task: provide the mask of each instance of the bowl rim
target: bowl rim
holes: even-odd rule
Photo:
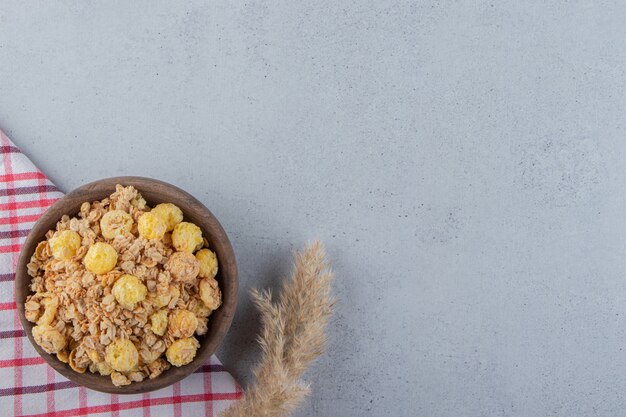
[[[64,195],[50,206],[33,225],[21,247],[16,268],[14,286],[16,307],[22,327],[30,343],[47,364],[65,377],[81,386],[97,391],[114,394],[136,394],[154,391],[171,385],[194,373],[217,349],[223,341],[231,325],[236,310],[238,290],[238,272],[235,254],[226,232],[211,211],[192,195],[178,187],[163,181],[151,178],[138,176],[119,176],[100,179],[84,184]],[[26,267],[37,244],[44,239],[48,230],[53,229],[64,213],[74,217],[82,202],[99,200],[111,194],[115,189],[116,184],[135,187],[152,206],[164,202],[174,202],[168,197],[175,196],[174,200],[182,200],[187,204],[179,205],[187,220],[191,218],[201,218],[200,226],[204,236],[210,243],[210,248],[216,253],[220,267],[216,278],[220,283],[222,294],[222,306],[210,316],[215,319],[209,322],[209,330],[205,336],[197,337],[201,345],[193,361],[189,364],[178,368],[173,366],[155,379],[148,379],[125,386],[117,387],[112,384],[110,378],[87,372],[81,374],[74,371],[54,355],[46,353],[34,340],[31,331],[34,324],[26,320],[24,307],[26,296],[32,293],[29,287],[31,279]],[[154,196],[163,192],[169,196],[156,202]],[[109,194],[101,194],[107,190]]]

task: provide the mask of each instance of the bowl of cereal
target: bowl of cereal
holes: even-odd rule
[[[218,221],[206,207],[185,191],[161,181],[139,177],[114,177],[83,185],[55,202],[34,225],[23,246],[18,261],[15,284],[16,304],[21,323],[30,342],[47,363],[64,376],[78,384],[98,391],[120,394],[142,393],[162,388],[181,380],[199,368],[219,346],[230,327],[236,306],[238,286],[236,260],[229,239]]]

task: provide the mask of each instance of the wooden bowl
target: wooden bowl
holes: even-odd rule
[[[218,221],[208,209],[188,193],[172,185],[153,179],[129,176],[109,178],[83,185],[63,197],[52,205],[35,224],[22,247],[17,267],[15,283],[16,302],[20,320],[27,336],[33,346],[50,366],[67,378],[80,385],[98,391],[119,394],[132,394],[148,392],[168,386],[188,376],[201,366],[216,350],[223,340],[231,324],[236,308],[238,285],[236,259],[228,237]],[[103,199],[114,192],[116,184],[131,185],[138,189],[150,206],[165,202],[173,203],[183,211],[185,221],[193,222],[201,228],[204,236],[208,240],[210,249],[215,252],[219,263],[219,271],[216,277],[222,292],[223,302],[220,308],[211,314],[208,324],[208,332],[203,336],[197,337],[200,343],[196,356],[190,364],[178,368],[173,366],[156,378],[133,383],[127,386],[117,387],[112,384],[110,377],[93,374],[88,371],[82,374],[73,371],[69,365],[58,360],[55,355],[48,354],[34,342],[31,331],[34,324],[26,320],[24,306],[26,297],[31,293],[29,286],[31,279],[27,272],[27,265],[38,243],[44,239],[48,230],[54,229],[56,224],[64,214],[76,216],[82,203]]]

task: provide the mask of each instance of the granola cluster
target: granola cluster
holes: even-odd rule
[[[179,367],[191,363],[200,344],[194,336],[206,334],[209,315],[221,305],[221,293],[215,277],[218,269],[217,259],[197,225],[183,221],[183,213],[176,205],[169,203],[160,204],[151,209],[135,188],[117,185],[115,193],[101,201],[84,202],[77,217],[64,216],[38,245],[28,265],[32,294],[28,296],[25,305],[26,318],[36,324],[31,332],[37,344],[79,373],[87,371],[109,376],[115,386],[122,386],[148,378],[155,378],[172,365]]]

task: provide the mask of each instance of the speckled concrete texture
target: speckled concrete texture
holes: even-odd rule
[[[127,174],[151,176],[174,183],[198,197],[217,215],[232,238],[241,270],[241,298],[233,329],[218,355],[244,384],[252,379],[250,369],[259,353],[254,339],[260,323],[245,291],[252,287],[274,287],[290,270],[291,252],[316,236],[326,242],[338,279],[334,290],[340,301],[331,324],[328,351],[305,376],[314,393],[296,416],[623,416],[626,408],[626,163],[626,5],[621,1],[257,1],[169,1],[68,1],[2,2],[0,9],[0,126],[64,191],[100,177]]]

